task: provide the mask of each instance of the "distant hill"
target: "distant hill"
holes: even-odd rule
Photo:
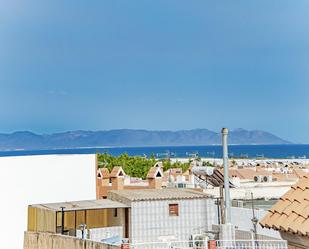
[[[10,134],[0,134],[0,150],[12,150],[23,149],[27,150],[44,149],[68,148],[122,146],[126,147],[137,146],[171,146],[194,145],[212,145],[221,143],[221,134],[207,129],[199,129],[175,131],[154,131],[142,130],[120,129],[121,130],[98,131],[72,131],[45,135],[41,135],[26,131],[21,131]],[[229,132],[229,144],[247,145],[252,144],[288,144],[291,143],[278,137],[270,133],[263,131],[250,131],[242,129],[237,129]]]

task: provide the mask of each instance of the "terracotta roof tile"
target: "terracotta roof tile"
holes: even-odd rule
[[[282,200],[279,200],[269,211],[273,213],[275,212],[282,213],[285,208],[286,210],[287,206],[289,206],[291,202]]]
[[[282,223],[282,228],[279,230],[287,231],[289,230],[290,224],[291,224],[295,221],[298,216],[297,214],[293,213],[292,214],[288,216],[285,223],[283,225]]]
[[[99,168],[98,171],[98,176],[99,178],[108,179],[110,176],[109,170],[106,168]]]
[[[299,216],[291,223],[290,224],[288,230],[292,231],[294,233],[300,233],[300,230],[305,220],[305,219],[300,216]]]
[[[292,197],[289,198],[293,199],[290,201],[295,201],[300,202],[304,201],[303,194],[304,191],[302,189],[298,188],[294,191],[294,192]]]
[[[305,170],[299,169],[295,169],[293,170],[295,174],[298,178],[301,178],[307,175],[307,172]]]
[[[279,199],[285,200],[289,200],[291,203],[293,200],[293,195],[295,190],[293,186],[292,186],[290,190],[284,195]]]
[[[111,179],[112,178],[115,178],[120,176],[124,176],[125,174],[122,168],[123,167],[117,166],[113,168],[110,174]]]
[[[163,174],[160,168],[158,167],[151,167],[147,175],[147,179],[153,179],[158,177],[162,177],[163,175]]]
[[[282,215],[278,214],[280,217],[279,216],[277,221],[278,229],[280,229],[284,228],[285,224],[286,224],[286,220],[288,217],[287,215],[283,214]]]
[[[289,191],[284,195],[280,199],[269,211],[269,213],[264,217],[260,223],[263,227],[272,228],[276,230],[298,234],[309,237],[309,174],[307,176],[301,179],[297,184],[293,185]]]
[[[296,184],[297,187],[303,190],[308,189],[309,189],[309,188],[308,184],[307,186],[308,180],[307,178],[303,178],[299,180]]]
[[[293,202],[289,204],[291,205],[288,205],[281,213],[281,214],[285,214],[289,216],[293,212],[298,213],[294,210],[297,210],[299,207],[301,203],[300,203],[296,201]]]

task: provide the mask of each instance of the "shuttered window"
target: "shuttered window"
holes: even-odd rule
[[[169,204],[169,215],[172,216],[179,216],[179,208],[178,204]]]

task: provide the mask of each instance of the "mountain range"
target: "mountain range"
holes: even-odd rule
[[[213,145],[221,143],[221,134],[207,129],[200,129],[173,131],[154,131],[144,130],[122,129],[117,130],[99,131],[87,131],[81,130],[50,134],[37,134],[27,131],[20,131],[9,134],[0,134],[0,150],[28,150],[70,148],[97,147],[112,147],[117,146],[122,147],[145,146],[168,146],[201,145]],[[254,144],[290,144],[290,142],[280,138],[268,132],[255,130],[251,131],[243,129],[236,129],[229,132],[229,144],[247,145]]]

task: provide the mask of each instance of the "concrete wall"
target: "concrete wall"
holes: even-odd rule
[[[23,244],[23,234],[27,229],[27,209],[29,204],[46,203],[80,200],[96,199],[96,174],[95,170],[96,160],[96,155],[47,155],[45,156],[0,157],[0,186],[1,194],[0,217],[1,224],[0,229],[0,238],[7,238],[2,241],[1,248],[21,249]]]
[[[252,209],[244,208],[232,207],[231,210],[231,220],[232,224],[236,226],[238,230],[246,231],[250,231],[253,227],[252,220],[251,222],[252,216]],[[280,233],[277,231],[265,228],[262,228],[258,223],[257,228],[257,232],[258,234],[279,239],[281,239]],[[263,210],[255,210],[255,214],[258,220],[261,220],[267,213],[267,211]],[[217,217],[214,224],[218,224],[218,222]],[[217,206],[215,206],[216,212],[216,218],[217,216]]]
[[[25,232],[24,239],[24,249],[119,249],[120,247],[108,245],[91,241],[78,239],[74,237],[65,236],[53,234],[43,233]]]
[[[232,224],[233,224],[238,227],[239,230],[242,230],[249,231],[254,228],[251,220],[252,218],[252,211],[251,209],[243,208],[232,207],[231,211],[232,219],[231,218]],[[263,228],[259,225],[257,225],[257,233],[262,235],[269,236],[275,238],[281,238],[280,233],[274,230]],[[258,220],[261,220],[267,213],[267,211],[263,210],[255,210],[255,214]]]

